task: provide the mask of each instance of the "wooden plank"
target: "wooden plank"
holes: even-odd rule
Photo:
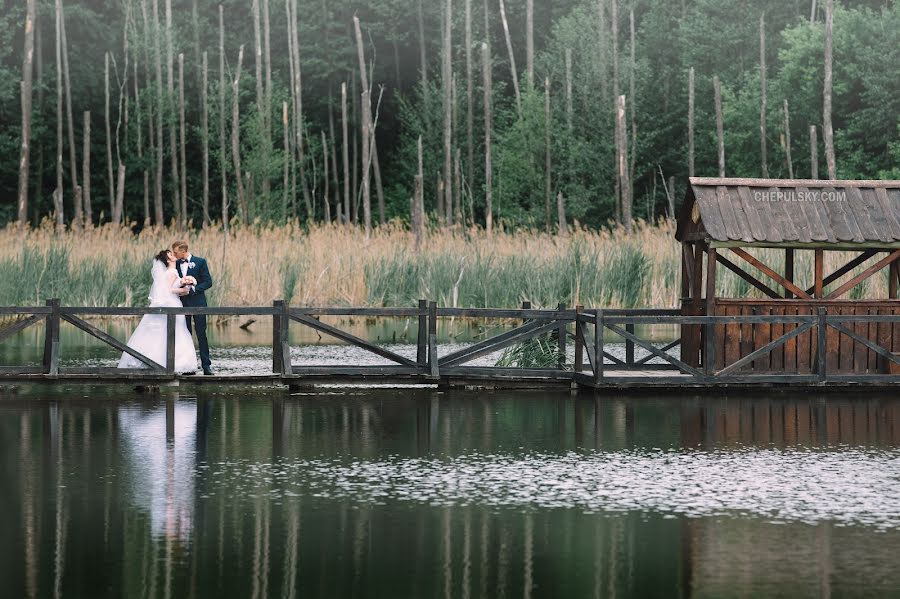
[[[815,250],[814,259],[814,297],[818,299],[822,298],[824,294],[824,254],[823,250]]]
[[[428,305],[429,314],[428,315],[428,341],[429,345],[428,350],[428,360],[429,372],[431,376],[435,377],[439,376],[440,371],[439,358],[437,346],[438,323],[437,322],[437,303],[431,300]]]
[[[753,350],[753,338],[754,332],[752,323],[745,321],[741,322],[741,337],[739,358],[750,354]],[[748,305],[744,305],[740,307],[742,317],[755,316],[757,308]]]
[[[576,316],[575,325],[575,352],[573,368],[574,372],[581,372],[583,369],[584,363],[584,335],[583,331],[584,325]],[[583,306],[578,305],[575,307],[576,315],[580,315],[581,311],[583,310]]]
[[[758,213],[765,235],[763,239],[768,242],[784,242],[780,228],[771,210],[768,202],[760,200],[756,202]]]
[[[729,186],[767,187],[777,186],[784,188],[801,186],[818,187],[830,186],[847,187],[868,187],[890,189],[900,189],[900,181],[882,180],[833,180],[789,179],[747,178],[690,177],[689,182],[693,187],[714,186],[722,185]]]
[[[786,289],[790,291],[799,298],[804,299],[811,299],[809,295],[795,284],[787,279],[759,260],[741,248],[731,248],[731,251],[764,273]]]
[[[349,316],[394,317],[410,318],[418,316],[419,312],[418,308],[407,308],[399,307],[395,308],[387,307],[366,308],[344,307],[295,307],[290,309],[291,313],[309,316]]]
[[[291,377],[317,376],[327,375],[336,377],[378,377],[422,374],[420,369],[403,366],[320,366],[291,365],[292,372]]]
[[[751,242],[755,241],[752,228],[749,221],[749,217],[745,211],[743,202],[739,189],[734,189],[724,188],[726,196],[734,213],[736,225],[741,235],[740,239],[747,242]]]
[[[362,339],[356,336],[336,328],[304,315],[291,313],[290,317],[294,320],[321,332],[366,350],[387,359],[405,366],[414,367],[418,366],[415,362],[397,354]]]
[[[836,363],[836,359],[832,359],[829,355],[829,347],[835,347],[837,341],[832,341],[830,338],[835,331],[827,326],[826,313],[825,308],[817,308],[818,323],[816,327],[817,334],[816,353],[816,372],[819,378],[820,382],[825,382],[829,368],[832,364]],[[837,357],[836,350],[833,358]]]
[[[290,327],[289,307],[287,303],[283,303],[281,307],[282,312],[280,316],[280,332],[279,336],[281,347],[280,353],[281,357],[280,372],[283,375],[290,375],[292,372],[292,362],[290,348],[289,325]]]
[[[777,200],[770,203],[771,213],[774,216],[773,225],[778,226],[783,240],[786,241],[797,241],[799,237],[797,230],[789,213],[788,207],[793,212],[794,206],[789,204],[783,200]],[[773,193],[784,192],[779,188],[772,188],[769,190]]]
[[[835,329],[845,336],[865,346],[892,363],[900,365],[900,355],[896,355],[887,349],[868,339],[859,335],[854,331],[835,321],[830,321],[828,326]]]
[[[863,281],[867,279],[885,267],[892,263],[900,257],[900,250],[895,250],[889,254],[884,258],[849,280],[827,295],[825,299],[836,299]]]
[[[808,334],[808,331],[800,335],[788,339],[784,345],[783,350],[783,371],[787,373],[797,373],[797,361],[798,341],[800,337]],[[797,315],[797,306],[789,305],[783,308],[784,315]],[[788,323],[783,325],[783,333],[787,334],[798,328],[795,324]]]
[[[846,192],[850,209],[854,215],[864,238],[869,241],[876,240],[884,242],[892,242],[893,238],[883,214],[877,204],[874,194],[864,194],[861,188],[846,188]]]
[[[806,225],[805,231],[802,226],[798,227],[798,240],[801,242],[826,241],[828,238],[826,232],[826,228],[821,219],[819,213],[813,205],[813,202],[805,201],[800,203],[797,212],[803,216],[802,220]],[[798,187],[797,192],[808,196],[810,190],[806,187]]]
[[[762,348],[767,346],[771,340],[771,323],[758,323],[753,326],[753,349],[755,353]],[[754,372],[770,372],[771,360],[769,353],[763,353],[758,353],[759,357],[752,361]],[[771,316],[770,308],[765,315]]]
[[[427,366],[428,344],[428,301],[421,298],[418,302],[418,311],[417,352],[417,363],[422,367]]]
[[[753,240],[762,240],[766,239],[766,231],[763,226],[759,214],[760,206],[760,202],[755,201],[752,197],[749,187],[745,186],[741,186],[736,189],[742,210],[747,220]]]
[[[818,201],[812,201],[808,203],[816,212],[820,221],[823,226],[828,244],[834,244],[838,241],[830,215],[826,207],[824,202]]]
[[[140,316],[151,314],[204,315],[210,316],[217,315],[236,316],[240,315],[247,316],[274,316],[274,309],[270,307],[149,307],[133,308],[111,307],[66,307],[61,310],[68,315],[107,316]]]
[[[44,368],[41,366],[0,366],[0,379],[1,381],[4,375],[39,374],[44,373]]]
[[[749,228],[745,232],[739,225],[728,190],[725,186],[717,186],[715,192],[716,203],[726,231],[728,238],[734,240],[739,240],[750,235]]]
[[[881,211],[890,228],[890,234],[894,240],[900,240],[900,208],[899,203],[896,199],[892,200],[887,191],[883,188],[874,188],[875,197],[881,209]],[[890,195],[895,196],[899,194],[893,193]]]
[[[557,329],[557,347],[559,354],[557,365],[559,369],[564,369],[566,362],[567,338],[567,322],[559,319]],[[557,308],[561,311],[565,311],[566,307],[566,303],[560,303]]]
[[[652,355],[647,355],[640,359],[635,362],[635,367],[642,366],[650,367],[651,366],[665,366],[667,365],[651,364],[647,363],[655,357]],[[670,351],[681,344],[681,340],[678,339],[667,344],[660,348],[660,350],[666,352]]]
[[[42,307],[28,307],[6,306],[0,306],[0,315],[48,315],[53,311],[49,305]]]
[[[861,343],[855,343],[854,368],[854,372],[859,372],[864,373],[869,371],[869,349]],[[849,323],[847,326],[857,334],[865,338],[874,339],[874,335],[870,336],[869,331],[869,326],[873,323],[865,322]],[[854,312],[858,315],[869,315],[868,307],[864,305],[855,307]]]
[[[840,354],[838,364],[838,370],[842,373],[853,373],[854,346],[853,339],[846,335],[840,333],[838,328],[840,340],[839,344],[840,348]],[[845,305],[836,307],[837,313],[842,316],[847,315],[851,316],[855,315],[853,308]],[[828,312],[834,316],[833,311],[831,310]]]
[[[827,216],[833,232],[837,240],[842,241],[848,241],[861,242],[863,240],[856,227],[852,229],[848,221],[846,212],[840,202],[830,202],[818,201],[814,203],[823,208]],[[823,192],[834,192],[833,186],[820,190]]]
[[[67,314],[61,314],[62,319],[118,350],[128,354],[141,362],[151,369],[163,371],[164,367],[156,362],[111,336],[89,323],[77,317]]]
[[[12,324],[0,330],[0,341],[12,336],[40,321],[45,320],[46,317],[42,315],[33,315]]]
[[[695,188],[694,191],[697,205],[700,211],[703,225],[711,237],[718,239],[729,239],[726,228],[721,215],[715,189],[703,188]]]
[[[724,352],[722,364],[719,368],[720,370],[740,359],[741,325],[737,323],[724,324]],[[729,305],[720,307],[718,311],[724,311],[726,315],[738,316],[741,312],[740,306]]]
[[[594,378],[594,383],[598,385],[602,383],[604,375],[604,335],[606,327],[603,310],[598,308],[595,312],[594,343],[594,356],[595,358],[592,362]]]
[[[437,308],[438,317],[479,318],[502,319],[556,320],[560,319],[571,320],[575,317],[574,310],[567,310],[563,311],[555,310],[525,309],[494,309],[472,308]]]
[[[785,249],[785,278],[792,283],[796,283],[795,278],[795,249]],[[793,294],[786,289],[784,294],[786,299],[790,299],[793,298]]]
[[[764,355],[768,354],[778,347],[782,346],[786,341],[799,335],[805,331],[812,329],[815,325],[812,323],[807,323],[790,332],[770,341],[721,371],[718,376],[726,376],[736,371],[750,363],[759,361]]]
[[[784,372],[784,356],[785,346],[783,344],[774,347],[770,352],[770,367],[773,372]],[[770,333],[771,338],[776,339],[782,338],[786,333],[784,327],[785,325],[779,322],[772,322]],[[776,306],[772,308],[771,314],[774,316],[783,316],[785,312],[784,306]],[[795,337],[786,337],[785,342],[790,339]]]
[[[876,332],[875,340],[878,344],[893,351],[898,351],[893,348],[892,337],[892,324],[885,322],[875,322]],[[887,368],[887,361],[876,353],[874,351],[877,361],[876,370],[879,372],[885,372]],[[880,315],[890,314],[892,310],[888,308],[875,307],[876,313]]]
[[[272,336],[272,372],[278,374],[282,374],[284,360],[283,353],[283,347],[281,338],[282,328],[281,324],[282,314],[284,304],[284,300],[274,300],[273,305],[277,313],[273,316],[272,323],[273,327]]]
[[[166,324],[166,371],[171,374],[175,374],[175,336],[176,320],[177,316],[172,314],[168,314]]]
[[[815,364],[814,355],[815,345],[813,332],[801,334],[797,339],[797,374],[809,374],[813,373],[813,365]],[[797,306],[797,314],[812,314],[812,308],[809,306]]]

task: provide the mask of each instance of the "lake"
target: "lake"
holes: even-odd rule
[[[0,392],[0,531],[0,588],[4,597],[262,598],[267,597],[899,597],[900,589],[900,400],[893,395],[783,394],[723,396],[580,396],[548,391],[461,391],[326,388],[303,394],[278,389],[206,387],[143,396],[125,388],[47,388],[26,386]],[[239,372],[268,365],[266,345],[219,337],[212,357],[221,371]],[[297,358],[328,363],[355,359],[346,346],[296,346]],[[101,362],[116,358],[114,352],[70,338],[68,360]],[[39,347],[26,336],[0,350],[4,363],[32,360]]]

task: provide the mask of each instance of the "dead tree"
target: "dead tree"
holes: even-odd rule
[[[114,223],[115,201],[115,182],[113,169],[112,148],[112,139],[110,117],[110,97],[109,62],[110,56],[108,52],[105,55],[104,82],[105,80],[105,107],[104,111],[106,142],[107,174],[107,178],[109,198],[110,219]]]
[[[187,204],[186,171],[186,143],[185,120],[184,73],[184,57],[183,53],[179,53],[178,58],[178,99],[179,121],[179,145],[180,167],[180,196],[182,204],[181,215],[182,213],[182,226],[187,226],[189,219]]]
[[[370,138],[368,142],[372,146],[368,149],[371,166],[363,166],[364,170],[372,169],[375,179],[379,213],[379,222],[384,225],[385,219],[385,210],[383,190],[381,178],[376,139],[375,122],[373,118],[371,103],[372,88],[369,80],[367,71],[361,30],[358,17],[354,16],[354,24],[357,46],[357,51],[360,68],[360,81],[364,92],[368,91],[368,103],[363,103],[361,111],[368,112],[369,134]]]
[[[415,244],[417,249],[421,246],[424,224],[424,211],[423,160],[422,137],[420,134],[417,143],[418,165],[417,173],[415,177],[413,203],[411,210],[411,218],[413,231],[415,239]]]
[[[166,47],[167,75],[167,95],[166,105],[169,127],[169,142],[170,160],[173,189],[172,193],[179,222],[184,222],[183,200],[180,196],[181,183],[179,169],[176,113],[174,107],[175,102],[174,75],[174,49],[172,19],[172,0],[165,0]]]
[[[371,156],[370,155],[371,145],[369,141],[371,134],[371,113],[367,107],[370,106],[370,98],[368,89],[364,88],[362,92],[362,108],[361,112],[362,120],[361,132],[362,174],[362,194],[363,212],[365,233],[367,240],[371,234],[371,208],[370,175]]]
[[[818,179],[818,163],[817,140],[817,131],[815,125],[810,125],[810,157],[811,179]]]
[[[163,167],[164,159],[163,123],[165,107],[161,65],[162,61],[162,52],[160,46],[160,27],[158,9],[158,0],[153,0],[153,10],[154,26],[153,30],[154,46],[154,56],[156,80],[157,101],[156,108],[156,169],[154,177],[154,202],[156,222],[156,226],[165,226],[162,190]]]
[[[321,137],[323,156],[323,179],[324,191],[323,195],[324,213],[324,218],[326,224],[331,222],[331,215],[329,197],[329,187],[330,183],[329,176],[329,165],[328,144],[326,135],[323,129],[321,132]],[[287,114],[285,104],[285,115]]]
[[[617,156],[619,179],[620,179],[622,203],[622,221],[624,225],[626,233],[630,234],[632,230],[632,210],[630,190],[631,182],[628,173],[628,165],[627,161],[628,151],[627,146],[626,119],[626,99],[624,95],[620,95],[617,102],[616,121],[618,136]]]
[[[834,145],[832,119],[833,55],[832,49],[833,27],[833,0],[827,0],[826,5],[825,36],[825,55],[824,78],[823,107],[823,133],[825,148],[825,154],[829,180],[836,180],[836,161]]]
[[[545,228],[548,235],[551,230],[551,201],[552,191],[551,170],[552,166],[551,153],[551,117],[550,94],[550,82],[549,78],[545,78],[544,86],[545,96],[544,109],[545,159]]]
[[[71,83],[68,56],[67,38],[65,26],[65,14],[60,0],[60,29],[62,45],[62,62],[66,108],[67,133],[69,150],[70,174],[71,182],[73,187],[74,209],[73,225],[77,227],[81,226],[83,222],[83,211],[81,199],[81,192],[78,180],[76,150],[73,121],[73,111],[71,97]]]
[[[26,13],[23,56],[23,78],[21,84],[21,95],[22,127],[20,153],[17,202],[18,214],[18,230],[23,232],[28,219],[28,183],[29,173],[33,86],[34,31],[35,27],[36,0],[26,0]]]
[[[232,120],[231,143],[232,157],[234,169],[238,199],[238,207],[242,220],[246,225],[248,213],[247,201],[242,181],[242,172],[240,154],[240,125],[239,102],[239,90],[241,70],[243,60],[244,48],[242,44],[239,49],[238,62],[236,67],[235,76],[232,88]]]
[[[474,91],[472,61],[472,21],[471,6],[472,0],[465,0],[465,45],[466,77],[467,119],[466,128],[467,144],[466,180],[470,185],[473,180],[474,156],[474,102],[473,97]]]
[[[57,102],[56,106],[57,122],[56,184],[53,196],[55,219],[58,227],[63,227],[65,222],[63,208],[63,109],[63,99],[61,27],[61,17],[62,9],[61,0],[56,0],[56,13],[55,26],[56,44]]]
[[[526,0],[526,62],[527,82],[530,90],[534,90],[534,0]]]
[[[767,158],[766,123],[767,102],[766,83],[766,55],[765,28],[764,13],[760,17],[759,29],[760,51],[760,77],[761,93],[760,116],[760,134],[761,166],[762,177],[767,178],[768,176]]]
[[[692,66],[689,71],[688,94],[688,165],[689,177],[694,177],[694,110],[695,100],[694,69]]]
[[[91,186],[90,177],[90,111],[84,111],[83,116],[83,151],[82,174],[83,187],[82,192],[82,200],[84,211],[84,221],[87,226],[92,224]]]
[[[201,78],[201,121],[202,155],[202,204],[203,226],[209,226],[210,222],[209,205],[209,144],[208,115],[208,55],[205,50],[202,55]]]
[[[611,10],[611,31],[613,95],[613,123],[616,133],[615,143],[617,150],[623,141],[618,138],[619,133],[617,120],[619,92],[619,61],[618,38],[618,0],[611,0],[610,6]],[[622,207],[624,196],[622,191],[623,185],[620,176],[620,172],[617,155],[616,160],[616,220],[621,223],[623,218]]]
[[[512,80],[515,97],[517,112],[520,119],[522,116],[521,93],[520,95],[518,76],[512,44],[505,8],[504,0],[499,0],[500,12],[501,18],[510,64]]]
[[[794,173],[791,155],[790,121],[789,116],[789,106],[788,101],[786,98],[783,105],[784,127],[785,145],[784,149],[785,153],[785,158],[788,171],[788,179],[794,179]]]
[[[229,210],[227,176],[226,116],[226,100],[227,80],[225,70],[224,37],[224,29],[223,6],[219,4],[219,74],[220,78],[218,94],[219,100],[219,162],[221,182],[221,210],[223,229],[227,235],[229,222]]]
[[[564,197],[562,191],[558,191],[557,196],[557,205],[558,233],[559,236],[567,236],[568,234]]]
[[[719,177],[724,179],[725,175],[725,160],[724,137],[724,128],[720,82],[717,76],[714,76],[714,98],[716,117],[716,123],[718,147],[718,155]]]
[[[630,180],[633,181],[634,177],[637,149],[636,138],[636,115],[637,111],[635,87],[636,67],[635,31],[634,16],[634,11],[630,10],[629,14],[630,30],[630,66],[629,91],[631,102],[630,122],[631,132],[629,175]],[[633,198],[629,197],[629,202],[633,203]],[[629,189],[633,192],[633,188],[629,185]]]
[[[483,101],[484,107],[485,165],[485,227],[489,236],[492,232],[493,221],[492,206],[492,150],[491,146],[492,136],[492,70],[491,57],[488,44],[482,43],[482,64],[484,97]]]
[[[304,142],[305,119],[303,105],[303,99],[302,76],[299,49],[298,18],[298,9],[296,0],[290,0],[291,4],[290,34],[292,38],[292,59],[294,63],[294,79],[293,83],[295,100],[297,105],[294,125],[295,131],[295,148],[297,152],[302,194],[308,217],[313,213],[312,201],[306,175],[306,160]]]
[[[439,216],[443,224],[451,224],[453,219],[452,207],[453,203],[452,158],[452,91],[451,87],[452,67],[452,0],[445,0],[444,29],[443,42],[442,65],[443,112],[444,122],[443,133],[444,167],[443,173],[445,200],[445,214]]]
[[[139,73],[138,62],[137,58],[134,62],[134,83],[136,126],[137,140],[137,150],[138,160],[143,166],[143,130],[139,86]],[[143,212],[144,216],[143,223],[144,227],[149,227],[151,220],[149,202],[149,176],[145,167],[142,172],[143,178]],[[89,199],[86,193],[85,200],[86,216],[89,206]],[[87,181],[85,181],[85,186],[87,189]]]
[[[420,78],[423,101],[425,108],[425,114],[429,115],[429,94],[427,70],[427,63],[426,44],[424,27],[423,0],[418,0],[418,27],[419,39],[420,61]]]
[[[572,68],[572,48],[567,48],[565,52],[565,90],[566,112],[566,118],[567,132],[571,135],[573,128],[573,91]]]
[[[264,139],[263,143],[264,165],[269,163],[272,150],[272,85],[271,62],[271,44],[269,0],[262,0],[263,43],[265,80],[263,113],[264,117]],[[271,182],[267,171],[263,173],[262,190],[264,199],[268,201],[271,188]]]
[[[342,136],[343,187],[344,203],[344,215],[345,223],[351,223],[351,209],[350,178],[351,178],[349,156],[348,108],[347,97],[347,85],[345,81],[341,86],[341,104]]]

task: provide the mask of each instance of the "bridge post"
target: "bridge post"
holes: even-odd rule
[[[428,364],[427,351],[428,353],[428,301],[421,298],[418,302],[418,307],[419,311],[418,318],[417,353],[417,362],[421,368],[427,368]]]
[[[54,375],[59,375],[59,344],[60,322],[60,300],[57,298],[46,300],[46,305],[51,308],[51,312],[46,318],[43,366],[47,374]]]
[[[435,300],[429,303],[428,328],[428,345],[428,358],[429,372],[432,377],[439,377],[439,358],[437,354],[437,308]]]
[[[177,316],[174,314],[167,314],[166,327],[166,372],[170,375],[174,375],[175,371],[175,336],[176,320]]]
[[[567,323],[561,316],[558,322],[557,336],[558,354],[558,369],[565,369],[567,341]],[[558,310],[561,312],[566,310],[566,303],[558,303]]]
[[[284,300],[274,300],[273,307],[275,311],[273,315],[272,356],[272,370],[274,374],[283,374],[283,367],[282,344],[281,334],[282,330],[281,323],[281,311],[283,310]]]
[[[583,311],[583,306],[579,305],[575,305],[575,351],[574,372],[579,373],[583,371],[583,361],[584,345],[583,347],[584,330],[583,323],[579,322],[579,317]]]
[[[598,308],[595,312],[594,350],[595,362],[593,365],[594,384],[598,385],[602,382],[603,376],[603,366],[604,360],[603,356],[604,350],[604,341],[603,337],[605,326],[604,311]]]
[[[282,360],[281,369],[281,373],[287,375],[292,375],[292,367],[290,351],[289,332],[290,319],[289,312],[289,303],[283,300],[282,305],[282,311],[280,319],[280,330],[281,356]]]
[[[826,315],[827,312],[825,307],[819,307],[817,311],[818,320],[817,329],[817,373],[820,382],[825,382],[827,374],[826,371],[826,330],[827,326]]]

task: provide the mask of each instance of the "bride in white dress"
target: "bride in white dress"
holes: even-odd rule
[[[151,271],[153,281],[150,292],[150,307],[183,307],[177,291],[184,285],[175,268],[176,260],[171,251],[162,251],[154,258]],[[144,315],[128,341],[128,346],[161,365],[166,365],[166,315]],[[176,373],[194,373],[197,369],[197,359],[192,336],[187,327],[184,315],[177,315],[175,326],[175,353],[174,368]],[[149,367],[127,353],[123,353],[117,368],[130,369],[148,368]]]

